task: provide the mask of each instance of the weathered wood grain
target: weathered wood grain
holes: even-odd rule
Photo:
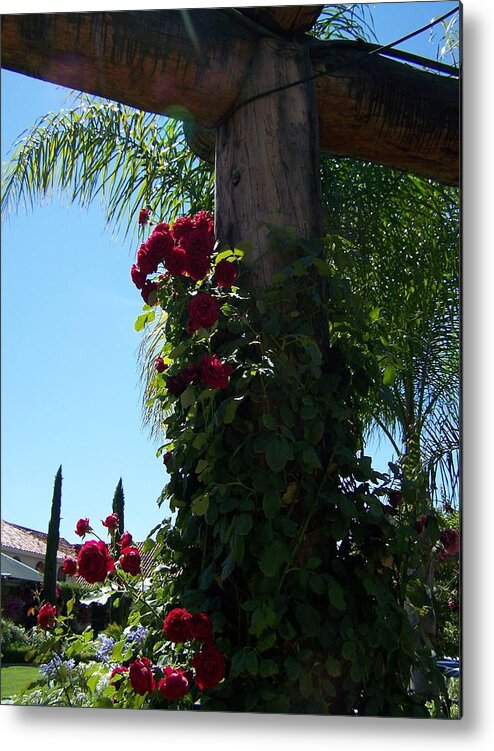
[[[235,113],[216,130],[216,174],[223,176],[216,183],[216,235],[233,247],[240,240],[249,241],[253,248],[253,287],[262,289],[279,269],[290,261],[288,254],[268,251],[266,223],[292,230],[298,236],[322,236],[320,202],[319,155],[315,93],[313,83],[310,82],[252,102]],[[251,73],[240,92],[242,100],[255,96],[265,85],[276,88],[295,78],[306,78],[311,69],[308,50],[297,45],[282,45],[274,39],[262,39],[258,42]]]
[[[121,12],[2,15],[2,64],[5,68],[125,103],[143,110],[185,118],[198,127],[210,129],[210,137],[202,135],[201,142],[213,144],[215,125],[242,101],[245,81],[251,75],[260,36],[246,24],[239,22],[224,9],[182,11],[177,10]],[[459,86],[456,80],[420,71],[407,65],[367,54],[350,43],[331,42],[315,44],[306,37],[301,46],[309,45],[314,73],[325,73],[315,81],[321,150],[337,155],[349,156],[377,162],[453,185],[459,182]],[[260,91],[269,91],[271,87],[268,78],[258,81]]]

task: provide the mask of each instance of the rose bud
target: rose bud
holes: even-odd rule
[[[150,214],[150,210],[149,208],[145,208],[140,210],[138,220],[139,225],[145,225],[148,223]]]
[[[124,532],[120,540],[117,544],[122,548],[127,547],[132,545],[133,540],[132,535],[128,532]]]
[[[205,647],[201,652],[194,654],[191,660],[191,664],[195,669],[196,672],[195,679],[197,686],[202,690],[215,687],[222,679],[225,673],[225,666],[223,654],[213,645]]]
[[[119,520],[118,514],[115,512],[108,516],[107,516],[105,520],[101,520],[102,525],[108,529],[110,533],[114,532],[118,528]]]
[[[119,560],[121,568],[126,572],[134,576],[141,573],[141,560],[140,551],[134,546],[123,547]]]
[[[63,566],[64,573],[69,576],[75,576],[77,571],[77,561],[73,558],[69,556],[65,556]]]
[[[79,536],[84,537],[87,533],[92,531],[89,521],[89,518],[80,518],[76,524],[75,533]]]
[[[163,462],[167,467],[173,456],[173,454],[171,451],[167,451],[163,456]]]
[[[131,278],[133,282],[138,289],[142,289],[146,281],[146,274],[142,271],[140,269],[136,264],[133,264],[131,268]]]
[[[52,628],[55,624],[56,611],[56,607],[48,603],[44,603],[40,608],[38,613],[37,620],[38,625],[44,629]]]
[[[162,356],[157,356],[155,359],[155,367],[158,373],[161,373],[165,371],[168,367],[164,360]]]
[[[237,269],[235,265],[227,260],[225,259],[217,264],[215,268],[215,277],[217,286],[222,287],[231,287],[236,280],[238,275]]]
[[[166,637],[171,641],[175,643],[182,643],[190,638],[189,624],[191,617],[190,613],[186,609],[174,608],[165,618],[163,625],[163,631]]]
[[[129,668],[129,677],[131,685],[135,692],[141,695],[147,694],[147,692],[151,693],[155,690],[156,685],[152,670],[152,663],[145,657],[141,657],[141,659],[133,662]]]
[[[165,667],[164,672],[164,677],[159,682],[158,689],[164,698],[171,701],[178,700],[187,694],[190,689],[190,682],[189,677],[182,668]]]

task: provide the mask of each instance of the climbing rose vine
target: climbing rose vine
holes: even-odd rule
[[[69,682],[78,680],[88,705],[123,707],[175,707],[238,711],[428,717],[425,696],[414,692],[410,681],[416,671],[441,690],[430,647],[418,638],[417,623],[435,607],[434,591],[415,573],[423,569],[449,572],[459,552],[459,536],[453,522],[445,524],[426,500],[417,509],[414,486],[403,482],[399,467],[390,463],[390,474],[376,472],[364,450],[359,412],[373,382],[381,378],[370,314],[361,300],[355,300],[345,270],[345,240],[332,238],[329,251],[320,241],[295,239],[290,233],[269,228],[270,244],[286,262],[267,287],[252,294],[254,261],[248,246],[229,248],[214,239],[212,215],[201,211],[168,223],[155,220],[149,207],[138,219],[142,239],[129,275],[145,303],[134,327],[138,332],[153,326],[147,406],[158,414],[167,441],[157,450],[167,477],[159,502],[176,514],[174,522],[164,518],[139,548],[127,531],[117,543],[118,516],[111,514],[101,521],[109,542],[98,538],[87,518],[78,519],[75,532],[82,537],[93,533],[66,568],[96,587],[84,603],[132,602],[128,623],[120,639],[87,631],[81,637],[63,636],[69,617],[54,613],[40,610],[40,631],[68,674],[60,700],[81,696]],[[70,660],[84,655],[90,666],[70,672]],[[143,572],[145,554],[153,556],[153,567]],[[450,615],[456,607],[456,598],[444,607]]]

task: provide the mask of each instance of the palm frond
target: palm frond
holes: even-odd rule
[[[12,155],[4,170],[2,208],[6,215],[14,215],[21,210],[29,211],[35,203],[50,199],[55,192],[84,207],[99,197],[104,206],[108,225],[126,235],[137,227],[136,216],[141,206],[150,204],[156,217],[171,219],[187,211],[213,207],[213,177],[211,168],[198,162],[187,146],[180,126],[175,121],[133,109],[124,105],[80,95],[72,106],[57,113],[51,113],[40,119],[16,144]]]

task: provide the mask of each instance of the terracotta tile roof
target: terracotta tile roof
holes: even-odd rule
[[[9,523],[2,519],[1,522],[1,543],[2,547],[36,554],[41,556],[45,556],[46,547],[47,533],[41,532],[17,525]],[[62,537],[59,539],[58,553],[57,557],[62,558],[66,555],[74,555],[74,546]]]

